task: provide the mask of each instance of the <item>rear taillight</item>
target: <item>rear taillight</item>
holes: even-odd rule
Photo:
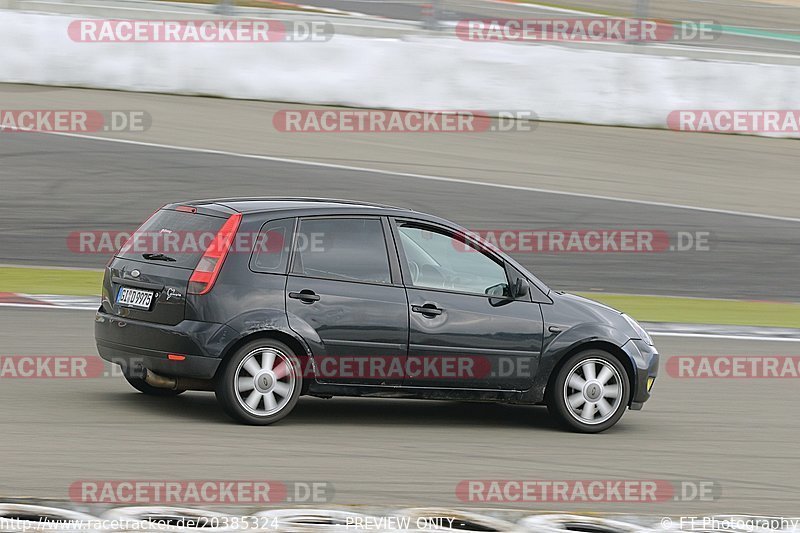
[[[188,286],[188,293],[200,295],[206,294],[212,289],[228,253],[232,245],[242,217],[241,213],[236,213],[229,218],[220,229],[211,243],[204,253],[201,259],[191,275]]]

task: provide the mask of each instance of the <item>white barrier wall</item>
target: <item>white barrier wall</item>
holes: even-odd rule
[[[542,120],[647,127],[665,127],[669,112],[680,109],[800,109],[800,67],[648,56],[644,53],[621,53],[593,50],[577,50],[554,45],[528,45],[466,42],[451,38],[377,39],[338,35],[326,43],[83,43],[70,40],[67,30],[71,17],[0,11],[0,81],[298,102],[409,109],[533,110]]]

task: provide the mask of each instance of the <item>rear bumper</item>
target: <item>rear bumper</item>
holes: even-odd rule
[[[236,340],[237,334],[231,327],[221,324],[185,320],[176,325],[166,325],[150,323],[122,318],[98,310],[95,317],[95,339],[98,352],[102,358],[123,367],[123,370],[137,377],[145,368],[159,374],[172,377],[188,377],[202,379],[210,379],[215,375],[227,347]],[[183,356],[183,360],[171,360],[169,354]]]
[[[634,369],[635,378],[632,384],[632,393],[630,407],[633,411],[642,409],[643,405],[651,396],[651,392],[648,388],[648,383],[650,379],[655,380],[658,374],[660,357],[655,347],[651,346],[644,342],[639,340],[630,340],[622,347],[626,352],[635,366]]]

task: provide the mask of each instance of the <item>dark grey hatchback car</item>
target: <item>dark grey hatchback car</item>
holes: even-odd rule
[[[100,356],[120,365],[131,386],[146,394],[171,397],[187,390],[213,390],[225,412],[240,422],[266,426],[290,413],[301,395],[436,399],[547,405],[551,413],[568,428],[594,434],[615,425],[627,408],[639,410],[647,399],[658,371],[659,356],[648,334],[629,316],[590,300],[550,289],[517,262],[449,221],[410,210],[341,200],[297,198],[231,198],[167,204],[148,219],[106,266],[101,306],[95,316],[95,337]]]

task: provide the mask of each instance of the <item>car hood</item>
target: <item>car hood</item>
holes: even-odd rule
[[[568,293],[552,291],[550,295],[554,302],[556,308],[560,311],[558,314],[563,317],[569,317],[569,321],[574,325],[585,323],[605,324],[621,331],[627,331],[631,328],[622,316],[621,311],[606,305],[584,297]]]

